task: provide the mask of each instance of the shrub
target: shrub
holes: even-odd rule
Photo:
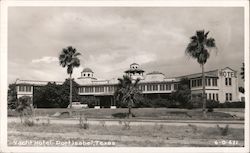
[[[24,124],[26,124],[25,122],[28,122],[26,121],[31,119],[33,123],[33,110],[31,106],[31,97],[27,96],[23,96],[18,99],[18,104],[16,110],[19,114],[21,120],[21,124],[23,121],[23,117],[24,119]]]
[[[130,125],[131,122],[127,120],[124,120],[123,123],[124,126],[123,127],[124,130],[128,130],[132,127]]]
[[[27,118],[26,117],[23,124],[26,126],[30,126],[28,127],[34,126],[34,124],[33,120],[31,120]]]
[[[97,103],[99,103],[99,99],[93,96],[89,96],[87,97],[85,96],[80,98],[80,102],[83,104],[87,104],[89,108],[94,108]]]
[[[221,108],[245,108],[245,102],[227,102],[223,103],[220,103],[218,107]]]
[[[88,129],[89,127],[89,125],[88,121],[86,117],[80,116],[79,121],[79,125],[81,129],[83,128],[84,129]]]
[[[188,124],[188,125],[192,130],[194,134],[196,134],[198,130],[197,126],[196,125]]]
[[[106,128],[106,122],[105,121],[101,121],[99,122],[102,127]]]
[[[210,109],[209,107],[207,111],[209,112],[213,112],[214,111],[213,108],[210,107]]]
[[[118,118],[124,118],[128,117],[129,114],[127,113],[116,113],[112,114],[113,117]],[[132,117],[136,117],[135,116],[132,112]]]
[[[194,107],[192,103],[190,102],[186,104],[186,108],[189,109],[193,109]]]
[[[229,127],[229,125],[226,125],[224,128],[219,126],[218,124],[217,126],[218,130],[219,130],[221,135],[224,136],[228,135]]]

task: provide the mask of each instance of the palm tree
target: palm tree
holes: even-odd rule
[[[67,74],[71,75],[70,76],[70,94],[69,98],[70,108],[72,107],[72,76],[73,70],[75,67],[79,67],[80,65],[80,61],[78,57],[80,55],[81,55],[76,49],[71,46],[66,47],[68,48],[63,48],[60,55],[59,56],[59,61],[61,66],[63,67],[67,67]]]
[[[241,72],[240,74],[242,79],[244,80],[245,77],[244,76],[245,72],[244,74],[244,66],[245,68],[244,63],[242,63]]]
[[[31,97],[27,96],[23,96],[19,98],[18,101],[17,105],[16,110],[19,114],[21,120],[21,124],[23,121],[23,117],[32,118],[33,112],[32,113],[31,101]]]
[[[201,65],[202,71],[202,93],[203,111],[203,115],[206,119],[206,106],[205,87],[205,81],[204,66],[210,56],[210,50],[216,48],[215,39],[213,38],[208,38],[209,31],[205,33],[204,30],[200,30],[196,31],[196,33],[197,34],[191,37],[191,40],[187,47],[185,51],[186,54],[192,58],[196,59],[199,64]]]
[[[140,91],[138,87],[138,82],[139,84],[140,79],[136,79],[134,82],[129,76],[125,75],[124,74],[123,78],[118,78],[119,84],[118,82],[117,96],[116,98],[121,100],[121,102],[126,103],[128,107],[128,117],[130,118],[132,115],[131,110],[133,105],[137,99],[140,93]]]

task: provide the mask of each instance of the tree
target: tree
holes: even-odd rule
[[[129,118],[133,116],[132,115],[131,110],[134,104],[137,100],[140,94],[140,91],[138,87],[138,82],[139,84],[140,79],[136,79],[134,82],[129,76],[125,75],[124,74],[123,78],[118,78],[119,83],[118,84],[116,100],[117,99],[121,100],[122,103],[126,103],[128,108],[128,116]]]
[[[61,86],[56,84],[55,82],[53,83],[50,82],[44,86],[38,87],[34,87],[34,106],[38,108],[54,108],[63,107],[61,106],[62,101],[62,97],[60,93],[61,89]]]
[[[23,96],[18,99],[18,103],[16,109],[16,110],[19,114],[21,121],[22,124],[22,118],[25,117],[26,117],[25,121],[32,117],[33,114],[31,105],[32,102],[31,97],[27,96]]]
[[[67,108],[69,104],[69,98],[70,86],[69,88],[70,80],[68,79],[66,79],[64,83],[61,85],[56,84],[55,82],[53,83],[49,82],[47,85],[38,87],[34,87],[34,106],[36,106],[38,108]],[[73,101],[77,101],[79,100],[78,89],[78,85],[73,78],[72,83],[72,99]]]
[[[191,92],[190,86],[189,79],[185,78],[182,78],[179,83],[178,85],[178,89],[174,92],[172,94],[172,100],[179,103],[180,106],[178,107],[183,108],[188,108],[190,106]]]
[[[242,63],[241,72],[240,74],[242,79],[245,80],[244,73],[245,75],[244,69],[245,65],[244,67],[244,63]]]
[[[81,55],[76,49],[71,46],[70,46],[66,48],[63,48],[60,55],[59,56],[59,61],[61,66],[63,67],[67,67],[67,74],[71,75],[70,76],[70,94],[69,98],[70,108],[72,108],[72,76],[73,70],[75,67],[79,67],[80,65],[80,61],[78,57],[80,55]]]
[[[245,92],[245,91],[244,87],[239,87],[239,92],[240,92],[244,94]]]
[[[16,84],[14,83],[10,84],[9,83],[8,92],[8,108],[11,109],[15,109],[17,105],[17,97]]]
[[[205,81],[204,66],[208,59],[210,55],[210,50],[216,48],[215,39],[213,38],[208,38],[209,31],[205,33],[205,31],[203,30],[198,30],[200,31],[196,31],[196,35],[192,36],[190,42],[187,47],[185,51],[185,52],[188,56],[197,60],[197,61],[200,65],[202,69],[202,95],[203,111],[203,115],[206,119],[206,105],[205,86]]]
[[[72,101],[79,101],[78,89],[79,85],[80,84],[78,84],[73,80],[75,79],[66,79],[62,85],[61,84],[60,94],[60,98],[63,105],[63,107],[67,107],[69,103],[66,101],[69,99],[70,95],[69,96],[70,86],[69,86],[71,82],[71,91]],[[71,106],[70,107],[71,109]]]

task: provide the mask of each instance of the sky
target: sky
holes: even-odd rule
[[[80,72],[86,67],[92,68],[95,77],[101,79],[110,79],[122,76],[131,63],[138,63],[146,73],[153,71],[159,71],[165,74],[169,78],[182,75],[201,72],[201,68],[197,61],[186,56],[185,49],[190,40],[197,30],[201,30],[210,31],[208,36],[214,38],[217,46],[217,50],[211,50],[211,55],[205,66],[205,70],[212,70],[220,68],[229,67],[239,72],[244,60],[244,8],[236,7],[152,7],[64,7],[10,7],[8,14],[8,83],[13,83],[17,78],[28,80],[59,81],[64,81],[68,76],[66,72],[66,68],[62,68],[59,64],[58,57],[62,49],[72,45],[81,54],[80,58],[81,64],[79,68],[75,68],[73,72],[73,77],[80,77]]]

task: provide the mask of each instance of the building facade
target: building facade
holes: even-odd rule
[[[183,78],[188,78],[190,85],[191,93],[191,97],[195,99],[200,97],[202,92],[202,73],[193,74],[172,78],[167,78],[163,73],[156,71],[144,74],[146,72],[136,63],[132,63],[128,69],[123,72],[127,75],[133,79],[131,80],[140,79],[139,88],[143,95],[168,95],[177,90],[179,82]],[[239,97],[238,84],[237,72],[228,67],[223,69],[219,69],[205,72],[206,83],[205,90],[206,96],[208,100],[212,100],[221,102],[221,103],[225,102],[240,101]],[[94,77],[94,72],[90,68],[86,68],[81,72],[81,76],[75,80],[79,85],[78,94],[81,96],[93,96],[99,98],[100,101],[96,104],[95,108],[116,108],[116,104],[114,98],[114,94],[117,88],[118,83],[118,79],[102,80],[98,79]],[[43,81],[39,81],[19,80],[19,78],[16,82],[17,88],[17,97],[26,96],[33,97],[33,88],[36,86],[42,86],[47,84],[49,82]],[[50,81],[59,84],[63,84],[60,82]]]

